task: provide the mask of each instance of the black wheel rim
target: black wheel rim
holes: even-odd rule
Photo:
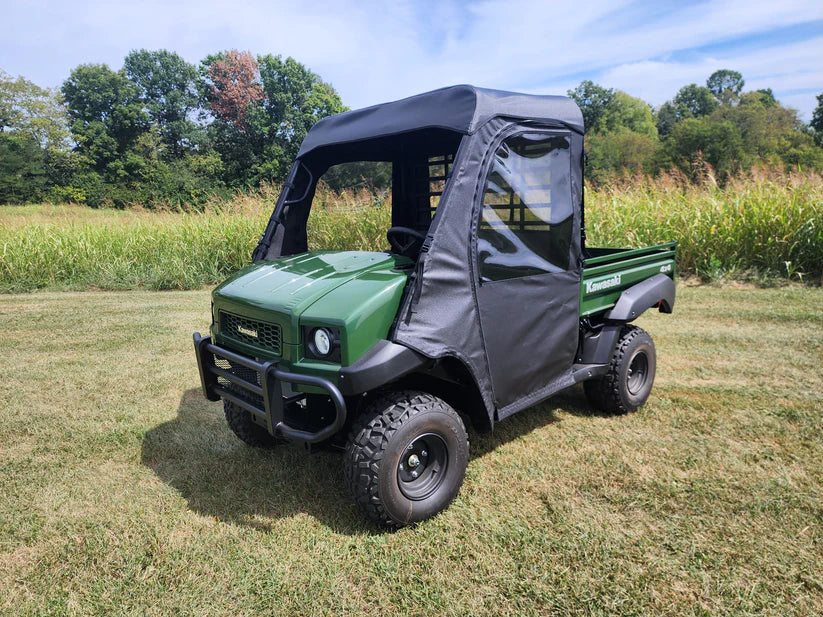
[[[427,498],[434,494],[444,481],[448,464],[448,453],[445,441],[439,435],[428,433],[415,438],[405,447],[397,467],[397,477],[400,490],[408,499],[419,501]]]
[[[632,397],[640,394],[644,388],[648,379],[649,369],[649,362],[646,352],[639,351],[632,357],[627,374],[627,388]]]

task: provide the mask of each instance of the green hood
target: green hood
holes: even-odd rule
[[[215,289],[214,296],[235,303],[297,316],[316,301],[331,291],[367,272],[395,267],[398,257],[383,253],[346,251],[317,251],[282,258],[272,261],[258,262],[239,271]],[[405,278],[405,273],[397,272],[398,277]]]
[[[215,315],[223,311],[253,320],[277,324],[282,327],[283,356],[291,353],[289,347],[301,343],[300,326],[321,325],[339,327],[343,346],[343,363],[351,362],[379,339],[385,337],[396,314],[412,262],[406,258],[384,253],[348,251],[317,251],[256,263],[239,271],[213,291]]]

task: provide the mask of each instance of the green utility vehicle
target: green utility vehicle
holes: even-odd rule
[[[647,401],[655,375],[655,349],[650,335],[630,323],[649,307],[669,314],[674,304],[675,243],[631,250],[586,247],[583,202],[583,121],[579,108],[567,97],[522,95],[460,85],[322,119],[307,134],[250,264],[213,291],[211,336],[193,335],[203,390],[209,401],[222,399],[228,424],[241,440],[258,447],[286,441],[344,447],[344,479],[356,503],[368,517],[383,525],[400,526],[430,517],[449,505],[461,486],[470,454],[464,420],[482,430],[581,381],[593,406],[610,414],[632,411]],[[391,227],[386,231],[390,249],[384,252],[308,250],[307,229],[318,181],[334,178],[342,165],[380,165],[391,185]]]

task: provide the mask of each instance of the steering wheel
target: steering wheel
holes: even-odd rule
[[[386,233],[387,239],[393,250],[397,253],[408,257],[412,256],[412,250],[417,243],[422,244],[425,240],[425,235],[417,230],[408,227],[396,226],[388,229]],[[406,242],[401,242],[402,236],[406,236]],[[417,250],[420,250],[418,245]]]

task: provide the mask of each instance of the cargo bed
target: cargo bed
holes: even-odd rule
[[[580,316],[594,315],[613,307],[624,290],[656,274],[663,273],[673,278],[675,272],[676,250],[676,241],[650,247],[635,249],[603,248],[586,248],[584,252],[584,265],[580,291]]]

